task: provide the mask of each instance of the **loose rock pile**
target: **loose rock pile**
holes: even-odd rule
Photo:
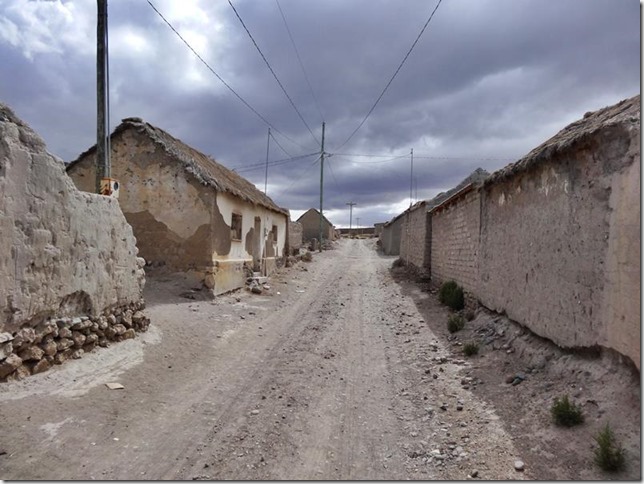
[[[146,332],[151,321],[143,314],[144,302],[136,302],[123,307],[104,311],[102,315],[95,317],[88,316],[52,318],[46,320],[34,327],[23,327],[15,333],[0,333],[0,381],[10,381],[19,380],[33,374],[44,372],[56,364],[61,364],[70,358],[79,359],[85,353],[93,351],[97,346],[106,347],[112,342],[134,338],[137,332]]]

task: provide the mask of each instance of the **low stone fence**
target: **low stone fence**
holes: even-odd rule
[[[24,327],[14,333],[0,333],[0,381],[13,381],[48,370],[54,365],[61,364],[70,358],[77,359],[99,347],[107,347],[113,342],[134,338],[137,332],[146,332],[151,321],[142,311],[145,305],[142,301],[107,311],[96,317],[83,316],[73,317],[50,318],[34,327]]]

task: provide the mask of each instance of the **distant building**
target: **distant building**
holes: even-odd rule
[[[248,272],[253,271],[270,274],[277,265],[278,259],[286,255],[288,222],[288,211],[278,206],[250,182],[164,131],[137,118],[126,118],[115,130],[111,137],[112,176],[121,183],[119,203],[127,220],[132,226],[141,256],[151,263],[165,266],[171,270],[185,272],[201,281],[217,295],[244,286]],[[92,147],[66,168],[78,189],[94,192],[96,147]]]
[[[298,218],[297,222],[299,222],[302,226],[302,241],[307,242],[314,238],[319,240],[320,236],[320,217],[322,217],[322,236],[323,240],[335,240],[337,237],[337,233],[333,225],[329,222],[327,218],[320,214],[318,210],[311,208]]]

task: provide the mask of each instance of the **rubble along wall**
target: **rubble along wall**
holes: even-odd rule
[[[134,330],[145,330],[150,321],[139,311],[143,308],[142,291],[144,283],[143,260],[137,257],[136,241],[116,199],[80,192],[65,173],[64,164],[48,153],[41,138],[15,115],[7,106],[0,104],[0,379],[11,379],[46,370],[54,363],[60,363],[69,357],[79,357],[99,344],[107,347],[108,341],[134,337]]]
[[[479,298],[484,305],[498,311],[505,311],[509,317],[563,347],[608,347],[630,358],[639,369],[640,361],[640,149],[639,98],[613,107],[622,120],[610,122],[562,146],[557,139],[544,148],[536,162],[517,172],[511,169],[502,176],[497,176],[484,186],[482,201]],[[592,123],[596,116],[589,116],[578,123]]]

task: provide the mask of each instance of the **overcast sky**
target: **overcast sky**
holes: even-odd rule
[[[304,123],[261,58],[227,0],[151,0],[154,5],[226,83],[275,128],[268,148],[270,162],[319,152],[322,120],[326,121],[324,199],[325,214],[337,226],[349,226],[348,201],[354,201],[353,226],[387,221],[410,205],[411,148],[414,152],[412,200],[427,199],[452,187],[479,166],[491,172],[519,158],[583,114],[637,94],[640,89],[640,6],[638,0],[443,0],[411,54],[366,122],[345,145],[375,102],[435,8],[438,0],[278,0],[232,0],[233,4],[309,128]],[[169,28],[145,0],[112,0],[109,5],[111,129],[127,116],[141,117],[240,173],[263,191],[268,125],[228,90]],[[96,1],[0,0],[0,101],[9,105],[46,140],[49,151],[69,162],[95,142],[96,111],[95,90]],[[310,207],[319,208],[320,161],[316,155],[268,166],[268,193],[279,205],[290,209],[293,220]],[[304,75],[279,7],[282,11],[304,67]]]

